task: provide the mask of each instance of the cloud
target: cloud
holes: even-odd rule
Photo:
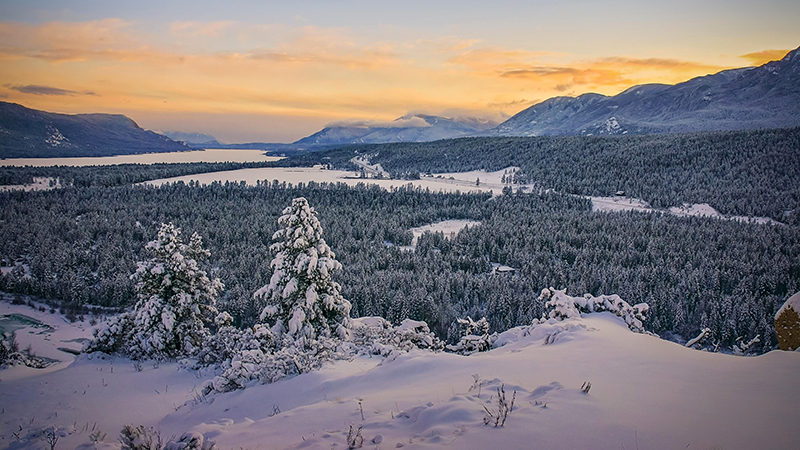
[[[497,73],[501,78],[521,79],[545,85],[558,92],[566,92],[577,86],[587,87],[591,89],[616,88],[623,88],[638,84],[657,81],[671,83],[683,81],[692,77],[704,75],[726,69],[727,67],[680,60],[659,58],[647,58],[608,57],[585,61],[580,61],[563,64],[540,64],[515,67],[509,70],[507,66],[497,67]]]
[[[294,49],[290,51],[277,51],[255,49],[248,53],[227,55],[226,57],[287,64],[324,65],[335,65],[350,68],[357,68],[372,69],[385,66],[393,63],[394,55],[388,52],[379,50],[363,49],[348,51],[298,51]]]
[[[419,39],[414,42],[414,47],[429,48],[436,52],[445,53],[450,53],[463,51],[480,43],[483,39],[463,39],[451,36],[443,36],[435,39]]]
[[[591,67],[585,68],[553,66],[536,66],[526,68],[507,71],[500,73],[500,77],[523,79],[545,83],[557,91],[564,92],[576,85],[596,87],[603,86],[627,86],[636,84],[633,80],[625,75],[624,71]]]
[[[369,127],[376,128],[405,128],[412,127],[419,128],[432,126],[423,119],[419,117],[406,115],[393,121],[388,122],[363,119],[350,119],[330,122],[325,127],[356,127],[365,128]]]
[[[76,91],[47,86],[37,85],[26,85],[22,86],[18,85],[10,86],[12,85],[5,85],[10,89],[17,91],[24,94],[58,96],[65,96],[86,95],[97,96],[95,92],[86,90],[84,91]]]
[[[720,66],[711,65],[688,61],[683,61],[667,58],[642,58],[609,57],[599,59],[594,63],[600,65],[605,63],[612,66],[630,68],[634,67],[666,69],[675,70],[723,70]]]
[[[184,22],[174,22],[170,24],[170,33],[173,35],[183,35],[191,37],[217,37],[225,33],[231,29],[236,22],[230,21],[200,22],[190,21]]]
[[[626,88],[632,85],[655,81],[669,83],[684,81],[692,77],[708,74],[728,68],[714,65],[667,58],[636,58],[617,56],[574,61],[568,54],[532,51],[494,47],[472,47],[458,53],[446,61],[450,64],[460,65],[469,69],[475,75],[483,77],[525,81],[531,88],[539,91],[568,92],[577,87],[581,90],[601,90],[607,93]],[[492,103],[500,108],[500,101]]]
[[[751,64],[755,66],[763,65],[768,62],[782,59],[790,50],[763,50],[763,51],[745,54],[740,56],[742,58],[746,60]]]
[[[129,24],[119,19],[104,19],[95,21],[74,23],[66,22],[51,22],[39,25],[34,25],[15,23],[0,23],[0,54],[4,59],[15,58],[35,58],[53,62],[82,61],[94,59],[103,54],[112,55],[142,49],[141,43],[125,31]]]
[[[502,102],[490,102],[486,104],[490,108],[502,108],[500,109],[515,107],[524,106],[528,106],[542,102],[538,99],[530,100],[523,98],[521,99]]]
[[[508,70],[512,68],[533,63],[538,58],[554,54],[547,52],[532,52],[524,50],[514,49],[507,49],[495,47],[483,47],[464,51],[450,58],[447,63],[463,65],[477,71],[496,72],[499,70]]]

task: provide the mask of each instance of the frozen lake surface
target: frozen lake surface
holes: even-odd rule
[[[0,160],[0,166],[34,166],[38,167],[62,165],[67,166],[93,166],[123,164],[185,163],[192,162],[248,162],[275,161],[283,158],[275,156],[267,156],[264,150],[241,149],[208,149],[182,152],[167,152],[101,157],[49,158],[13,158]]]

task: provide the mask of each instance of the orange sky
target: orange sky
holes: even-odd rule
[[[47,111],[124,113],[149,129],[209,133],[226,142],[264,141],[290,142],[312,133],[331,121],[358,119],[389,121],[412,111],[440,114],[481,116],[500,120],[548,97],[595,92],[612,95],[636,84],[655,82],[672,84],[727,68],[758,64],[781,57],[800,43],[798,7],[770,12],[770,4],[763,4],[760,16],[748,15],[743,2],[740,10],[688,25],[683,15],[625,9],[627,16],[604,20],[596,10],[575,15],[551,4],[547,10],[524,10],[532,19],[524,20],[507,8],[489,11],[477,3],[459,2],[463,11],[420,10],[421,19],[407,9],[369,10],[356,18],[318,2],[303,3],[294,9],[265,1],[276,9],[254,7],[252,2],[231,2],[228,9],[195,14],[144,2],[141,10],[121,9],[88,1],[75,2],[69,10],[44,0],[30,2],[29,6],[0,6],[0,51],[0,99]],[[701,15],[696,7],[685,14]],[[344,1],[342,5],[367,5]]]

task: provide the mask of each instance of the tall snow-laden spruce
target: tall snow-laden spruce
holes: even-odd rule
[[[273,236],[274,243],[269,247],[276,254],[270,265],[273,271],[270,283],[257,291],[254,296],[267,302],[259,320],[274,320],[272,330],[279,334],[285,334],[294,339],[338,336],[343,339],[349,337],[351,303],[341,296],[339,284],[332,280],[331,273],[341,269],[341,265],[322,237],[322,228],[314,210],[304,197],[293,199],[291,206],[283,210],[283,215],[278,219],[279,229]]]
[[[193,354],[202,343],[208,332],[205,325],[214,319],[216,298],[223,286],[218,278],[210,278],[197,262],[210,256],[210,252],[202,247],[202,241],[198,233],[193,234],[188,245],[182,242],[180,229],[170,223],[161,225],[157,239],[148,243],[146,248],[155,254],[151,259],[138,263],[138,269],[131,277],[136,282],[137,296],[130,339],[130,353],[135,356],[150,357],[173,357]]]

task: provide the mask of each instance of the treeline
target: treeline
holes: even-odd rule
[[[647,302],[652,306],[647,328],[658,333],[690,337],[708,326],[723,347],[760,334],[765,350],[775,345],[772,317],[787,295],[800,290],[800,231],[794,226],[766,226],[719,220],[632,213],[592,213],[590,201],[556,193],[500,196],[432,193],[408,188],[386,191],[376,187],[314,184],[294,187],[266,182],[254,187],[233,183],[198,186],[179,183],[158,188],[143,186],[68,188],[42,192],[0,192],[0,258],[3,266],[15,266],[0,279],[0,290],[60,299],[75,309],[87,304],[130,307],[134,295],[131,279],[137,261],[145,260],[144,244],[154,238],[161,222],[172,222],[187,234],[198,232],[211,252],[212,270],[226,285],[219,308],[231,312],[239,325],[252,325],[263,307],[253,299],[253,291],[269,282],[271,254],[268,250],[282,207],[302,195],[318,210],[327,241],[345,268],[337,276],[343,295],[353,303],[353,315],[380,315],[395,323],[406,317],[427,321],[441,338],[453,338],[455,318],[487,316],[494,332],[541,317],[543,306],[536,300],[543,287],[567,288],[572,295],[617,293],[630,303]],[[439,234],[424,235],[413,252],[398,248],[411,242],[410,228],[446,219],[469,219],[483,221],[449,241]],[[515,267],[516,275],[490,274],[493,261]]]
[[[272,166],[271,162],[219,162],[215,163],[201,162],[189,163],[120,164],[116,165],[78,167],[66,166],[47,166],[43,167],[25,166],[21,167],[13,166],[0,166],[0,185],[18,185],[29,184],[33,182],[34,177],[43,177],[58,178],[61,184],[79,187],[107,187],[138,183],[150,180],[196,174]]]
[[[610,137],[529,137],[465,138],[423,143],[400,143],[352,146],[298,156],[278,163],[282,165],[331,164],[336,167],[356,168],[349,163],[353,156],[368,155],[372,163],[380,163],[386,171],[401,174],[459,172],[478,170],[496,171],[511,166],[520,166],[522,179],[546,189],[554,189],[566,193],[594,196],[607,196],[623,190],[627,196],[643,199],[656,207],[678,206],[684,203],[708,203],[723,214],[769,217],[782,223],[800,224],[800,157],[800,128]]]

